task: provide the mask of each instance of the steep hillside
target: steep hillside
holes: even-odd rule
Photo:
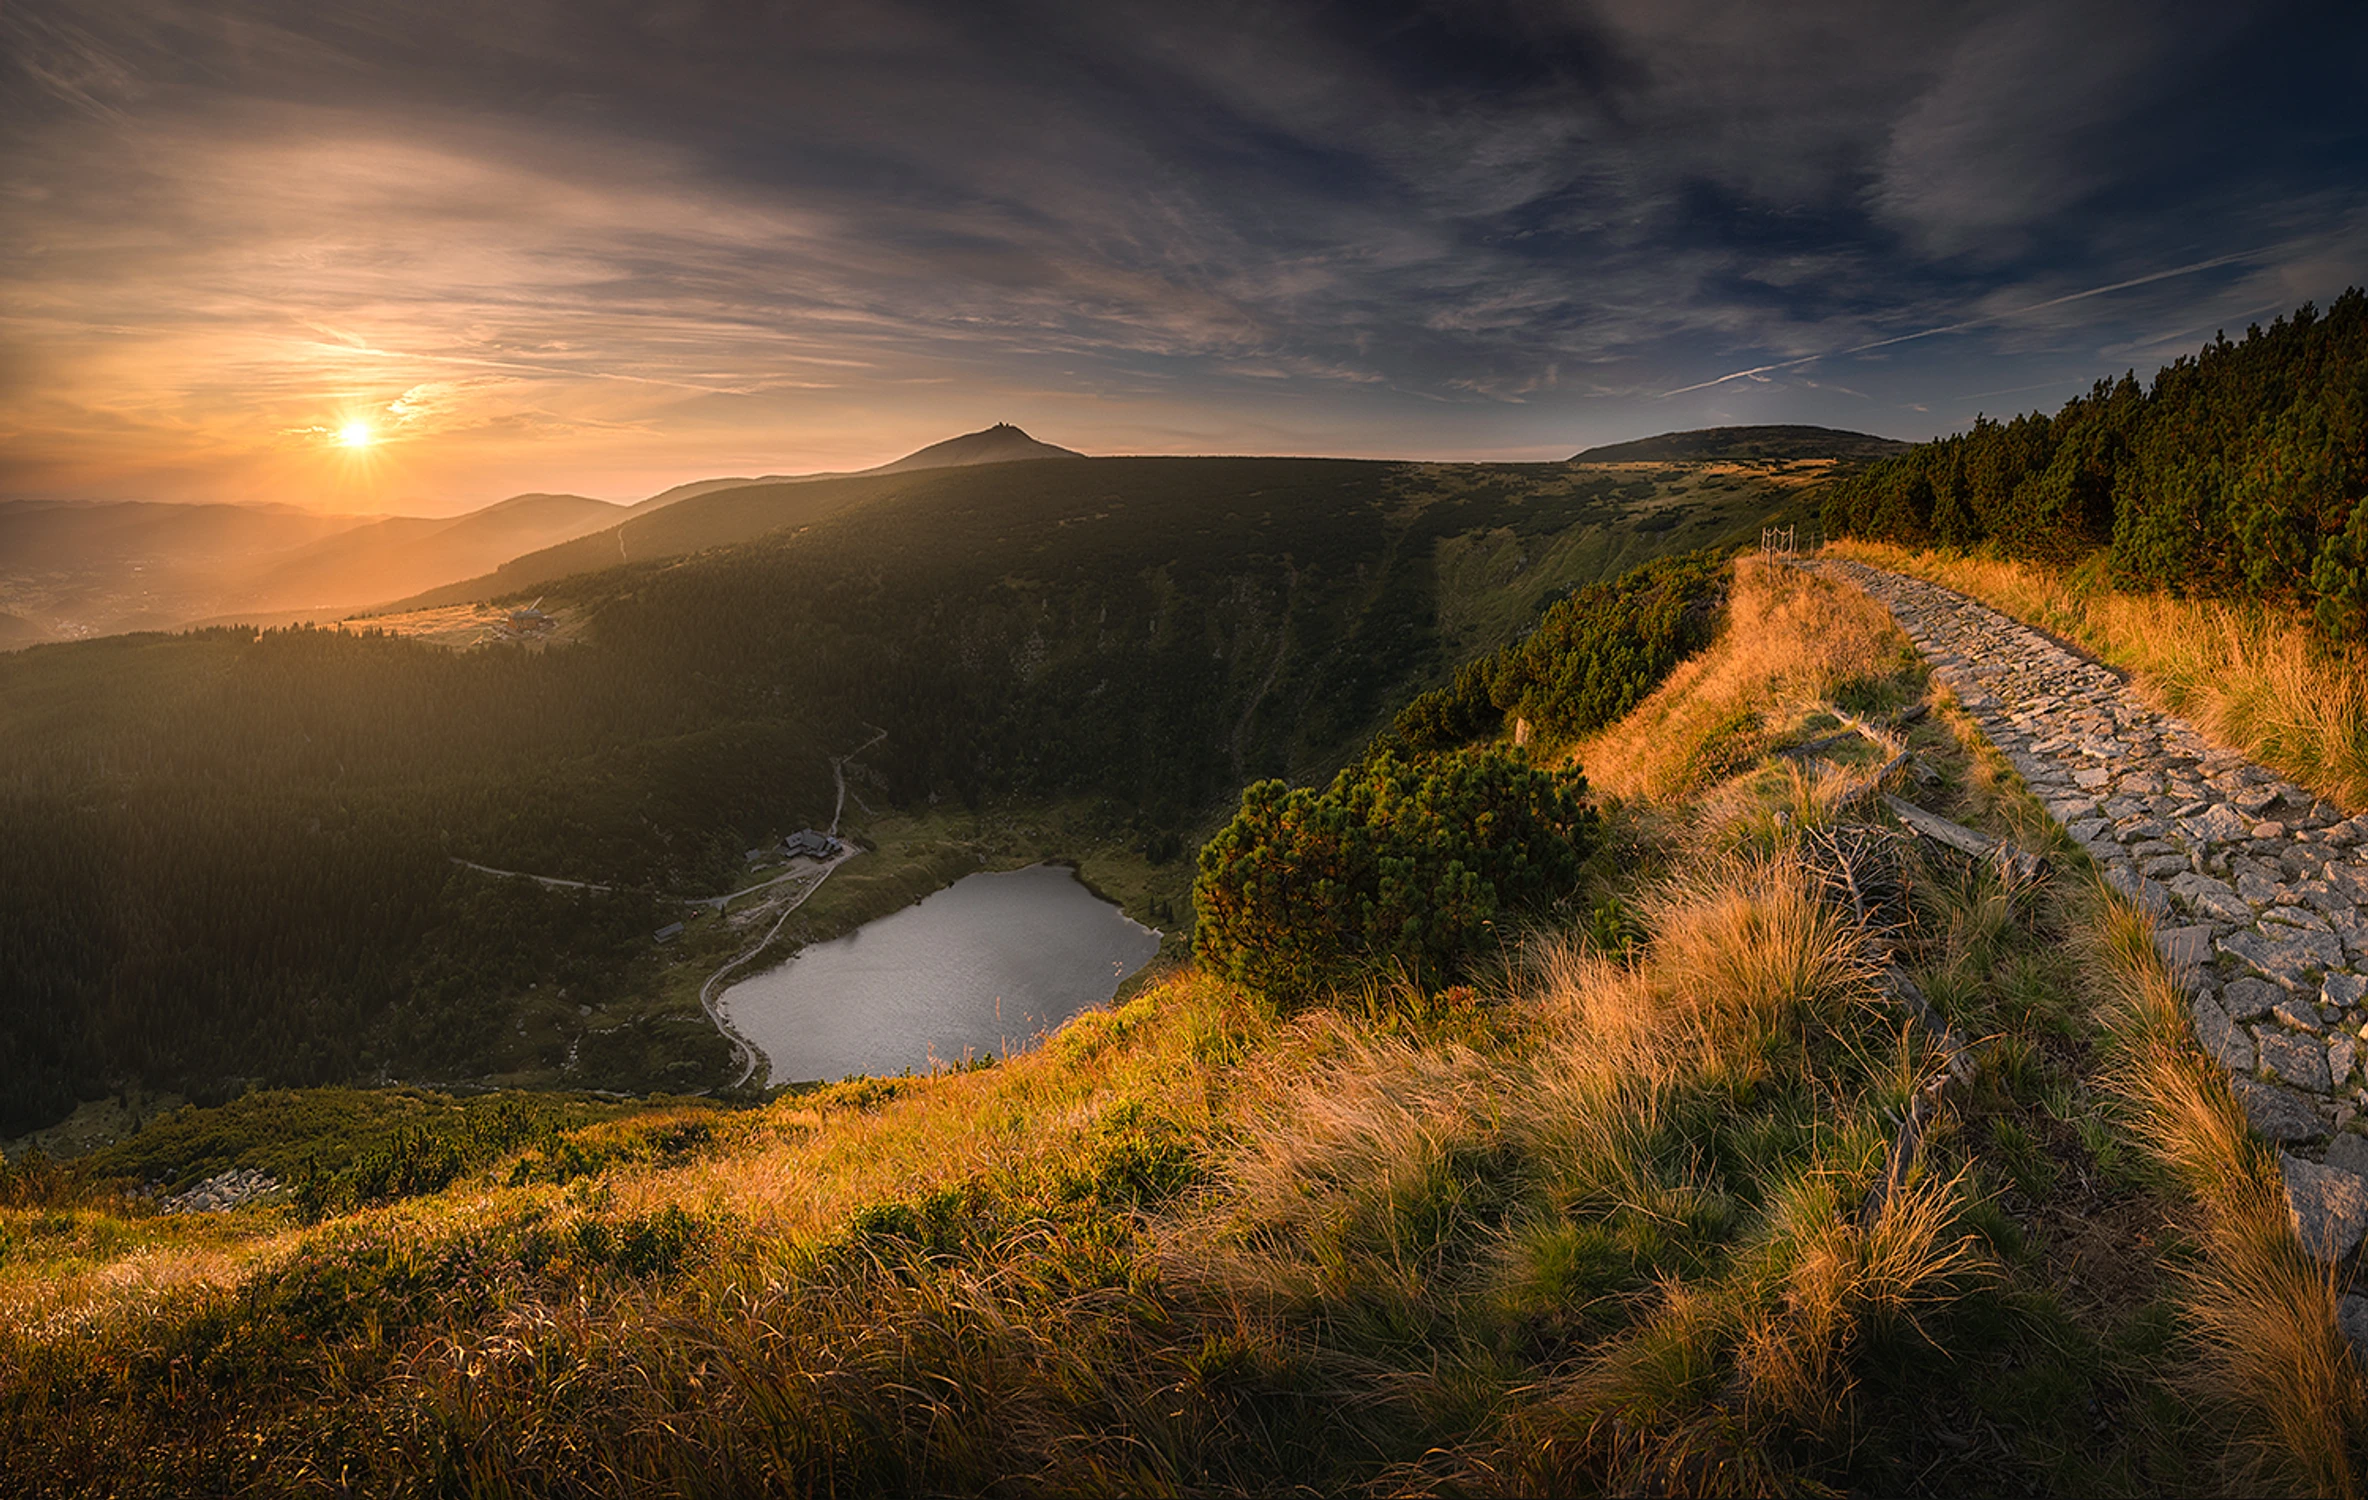
[[[1905,452],[1912,444],[1868,434],[1807,425],[1726,426],[1665,434],[1582,450],[1569,461],[1580,464],[1653,462],[1774,461],[1829,459],[1857,465]]]
[[[2325,1274],[2302,1255],[2216,1075],[2155,1002],[2169,979],[2143,914],[2114,900],[1869,599],[1831,580],[1747,559],[1714,639],[1580,753],[1639,794],[1603,809],[1604,849],[1472,986],[1379,985],[1284,999],[1186,971],[996,1066],[833,1085],[741,1108],[409,1093],[270,1095],[163,1119],[69,1171],[34,1162],[0,1173],[0,1485],[31,1494],[505,1491],[586,1494],[1047,1493],[2359,1493],[2368,1407]],[[1905,836],[1878,809],[1883,788],[2046,861],[2020,867]],[[233,1167],[290,1183],[227,1212],[158,1213],[156,1200]]]
[[[842,502],[796,530],[691,558],[615,567],[541,589],[584,646],[452,653],[402,639],[307,630],[126,638],[17,653],[0,662],[0,839],[24,855],[0,864],[0,921],[21,1006],[0,1014],[0,1117],[32,1124],[125,1080],[198,1091],[376,1075],[687,1087],[718,1081],[727,1053],[681,976],[729,931],[703,921],[664,955],[647,938],[690,898],[730,890],[750,844],[830,817],[830,759],[887,732],[863,757],[865,801],[926,823],[881,862],[939,884],[993,849],[1014,808],[1068,808],[1074,834],[1033,836],[1032,855],[1125,849],[1143,900],[1180,908],[1191,876],[1172,860],[1252,778],[1328,775],[1412,695],[1470,656],[1503,644],[1567,591],[1643,558],[1750,536],[1797,493],[1777,485],[1697,491],[1549,466],[1464,468],[1322,461],[1058,459],[781,487]],[[783,500],[758,488],[690,499],[632,524],[715,523]],[[596,899],[489,882],[452,859],[615,887]]]

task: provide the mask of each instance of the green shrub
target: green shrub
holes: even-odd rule
[[[1411,752],[1449,749],[1499,732],[1508,714],[1528,721],[1534,731],[1550,740],[1568,740],[1613,722],[1638,704],[1682,660],[1709,645],[1732,578],[1732,566],[1713,552],[1700,552],[1648,562],[1610,581],[1586,586],[1549,605],[1527,637],[1459,670],[1451,686],[1420,695],[1398,714],[1392,730]]]
[[[1289,1004],[1394,966],[1419,979],[1445,981],[1494,944],[1498,921],[1542,911],[1575,888],[1581,863],[1600,837],[1579,773],[1541,770],[1517,754],[1485,749],[1403,760],[1386,747],[1320,792],[1267,781],[1246,788],[1238,815],[1201,850],[1195,894],[1198,953],[1212,968]]]

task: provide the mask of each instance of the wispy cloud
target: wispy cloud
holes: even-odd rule
[[[2188,265],[2158,271],[2024,305],[1846,347],[1744,369],[1662,393],[1664,398],[1712,388],[1739,379],[1755,378],[1828,359],[1862,354],[1947,334],[1963,332],[2025,318],[2031,314],[2141,286],[2260,259],[2261,250],[2231,253]]]
[[[2363,127],[2319,107],[2363,37],[2355,8],[2060,3],[1980,9],[1663,0],[1198,10],[1133,0],[870,0],[759,14],[603,0],[384,0],[365,8],[295,0],[17,0],[0,15],[1,492],[222,495],[329,500],[319,434],[352,408],[385,414],[404,436],[372,502],[455,505],[530,486],[620,495],[713,471],[860,466],[968,424],[1020,419],[1073,446],[1523,455],[1711,420],[1828,420],[1917,432],[1971,386],[1999,393],[2279,297],[2328,296],[2362,275]],[[1802,373],[1843,356],[1860,364],[1847,387]],[[2283,40],[2314,28],[2321,44],[2297,61]]]

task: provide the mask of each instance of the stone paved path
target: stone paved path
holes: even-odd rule
[[[1985,734],[2009,759],[2050,812],[2099,862],[2111,884],[2156,914],[2163,951],[2189,983],[2197,1041],[2227,1068],[2255,1129],[2281,1146],[2299,1229],[2333,1255],[2347,1253],[2368,1230],[2368,1088],[2361,1087],[2368,1031],[2368,814],[2352,818],[2233,752],[2208,744],[2190,725],[2141,702],[2112,670],[2068,651],[2038,631],[1940,586],[1837,559],[1810,565],[1860,587],[1888,608]]]

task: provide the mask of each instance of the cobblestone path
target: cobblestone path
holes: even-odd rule
[[[1809,565],[1857,585],[1887,607],[1987,737],[2007,756],[2054,818],[2101,864],[2108,882],[2157,915],[2159,945],[2189,986],[2196,1040],[2226,1067],[2255,1130],[2281,1147],[2288,1193],[2302,1237],[2332,1259],[2350,1252],[2368,1231],[2368,1088],[2361,1087],[2368,1032],[2368,817],[2351,817],[2237,754],[2209,744],[2187,723],[2141,702],[2112,670],[2073,653],[2038,631],[1940,586],[1837,559]]]

